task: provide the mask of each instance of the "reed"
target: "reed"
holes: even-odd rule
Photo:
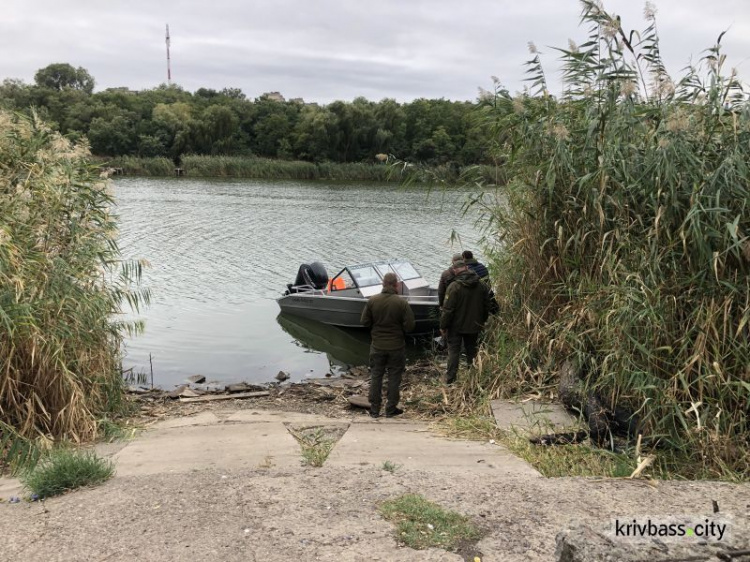
[[[107,160],[106,165],[113,168],[121,170],[124,175],[147,176],[153,176],[155,177],[175,175],[175,166],[171,159],[160,157],[147,157],[121,156]]]
[[[402,181],[403,177],[402,171],[398,165],[390,166],[385,163],[349,162],[350,163],[296,161],[262,158],[250,156],[183,155],[180,166],[187,177],[227,177],[265,179],[321,180],[342,181]],[[120,156],[112,158],[95,157],[94,161],[104,170],[113,169],[127,176],[162,177],[174,176],[176,167],[170,159],[159,157]],[[421,181],[434,182],[438,178],[442,183],[455,184],[464,172],[470,171],[480,177],[485,184],[497,183],[504,180],[497,167],[489,166],[472,166],[462,169],[456,166],[441,165],[437,166],[424,166]]]
[[[124,301],[135,307],[149,298],[147,293],[131,291],[131,283],[139,278],[141,264],[120,262],[116,239],[116,217],[110,213],[112,201],[106,181],[90,163],[87,146],[74,145],[35,118],[0,112],[0,464],[17,462],[14,452],[22,451],[30,462],[39,457],[33,452],[33,441],[39,437],[85,441],[97,436],[97,418],[105,412],[116,412],[124,406],[120,361],[120,345],[124,332],[140,328],[137,324],[124,323],[119,315]]]
[[[238,156],[214,156],[188,155],[182,157],[181,164],[187,176],[196,177],[240,177],[264,179],[317,179],[315,164],[307,162],[297,162]]]
[[[489,337],[496,340],[501,332],[522,343],[505,354],[488,344],[481,359],[484,366],[468,380],[467,396],[479,385],[488,396],[534,393],[548,396],[556,390],[558,370],[565,360],[575,362],[588,392],[596,393],[608,407],[625,407],[642,419],[642,428],[662,458],[680,465],[676,472],[723,477],[750,473],[750,242],[750,105],[735,70],[726,72],[720,37],[697,66],[688,68],[680,79],[672,79],[663,67],[654,12],[647,7],[647,26],[639,35],[622,29],[619,19],[606,12],[598,1],[582,0],[582,21],[589,31],[583,45],[557,49],[564,61],[564,92],[557,98],[549,94],[541,59],[534,46],[528,66],[529,94],[513,96],[499,87],[492,99],[495,151],[507,179],[507,204],[496,205],[494,192],[482,188],[472,201],[482,211],[498,278],[496,292],[502,299],[503,317]]]
[[[299,161],[277,160],[243,156],[211,156],[189,155],[182,158],[182,166],[187,176],[198,177],[238,177],[264,179],[328,180],[385,181],[389,179],[389,168],[381,164],[351,163],[318,163]]]

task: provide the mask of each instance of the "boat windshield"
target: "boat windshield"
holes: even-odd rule
[[[378,285],[382,283],[381,278],[376,268],[372,265],[360,265],[358,266],[353,266],[348,268],[353,278],[359,287],[366,287]]]
[[[392,268],[390,264],[382,263],[380,263],[375,265],[376,268],[381,276],[381,277],[388,273],[392,273],[397,274],[397,272]]]
[[[399,277],[403,280],[407,280],[414,279],[422,277],[409,262],[403,262],[394,262],[388,265],[395,270]]]

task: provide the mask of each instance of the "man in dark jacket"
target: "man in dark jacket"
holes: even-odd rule
[[[462,256],[468,268],[476,273],[482,281],[490,287],[490,297],[491,297],[489,314],[492,315],[496,314],[500,309],[494,291],[491,286],[491,281],[489,276],[489,272],[486,266],[473,257],[473,253],[469,250],[462,251]]]
[[[477,344],[478,336],[484,325],[490,313],[492,297],[488,285],[480,280],[479,276],[467,267],[466,263],[462,261],[456,261],[453,267],[456,276],[447,291],[441,314],[440,323],[441,333],[448,341],[448,361],[446,383],[451,384],[456,380],[462,343],[465,349],[468,363],[470,367],[477,353]]]
[[[469,269],[475,272],[484,282],[489,283],[489,272],[486,266],[477,260],[473,257],[473,253],[469,250],[464,250],[462,253],[462,257]]]
[[[386,417],[392,417],[402,414],[403,410],[397,408],[400,398],[400,385],[406,362],[405,333],[413,330],[415,326],[414,314],[406,300],[398,295],[399,278],[393,273],[386,273],[383,278],[383,287],[382,292],[369,298],[361,316],[361,321],[364,326],[371,327],[370,370],[371,379],[369,397],[371,417],[376,418],[380,416],[383,376],[387,369],[388,376],[387,400],[385,412]]]
[[[440,277],[438,288],[438,294],[439,306],[442,308],[446,292],[448,287],[455,277],[455,274],[453,270],[453,264],[457,261],[463,259],[461,254],[454,254],[452,258],[451,267],[443,271]]]

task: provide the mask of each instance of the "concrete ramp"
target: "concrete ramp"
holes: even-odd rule
[[[544,403],[536,401],[514,402],[503,400],[493,400],[490,405],[498,427],[505,430],[516,431],[529,436],[547,434],[555,432],[577,430],[581,428],[578,420],[569,414],[561,404]]]
[[[395,422],[390,420],[383,420],[376,423],[353,423],[329,455],[326,466],[347,467],[371,465],[380,466],[387,461],[408,469],[467,474],[479,474],[539,476],[538,472],[525,462],[498,445],[473,441],[447,439],[430,433],[424,424]]]
[[[298,444],[281,423],[260,422],[252,424],[236,424],[196,425],[148,431],[144,433],[114,456],[118,476],[187,472],[208,469],[252,469],[260,467],[300,466],[300,450]]]
[[[19,497],[23,495],[24,489],[19,479],[7,477],[0,477],[0,501],[8,501],[11,497],[15,496]]]

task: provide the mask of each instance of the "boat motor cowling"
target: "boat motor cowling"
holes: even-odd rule
[[[326,270],[322,263],[318,262],[314,262],[310,264],[302,264],[299,269],[294,284],[295,287],[305,285],[312,287],[319,290],[326,288],[329,278]]]

